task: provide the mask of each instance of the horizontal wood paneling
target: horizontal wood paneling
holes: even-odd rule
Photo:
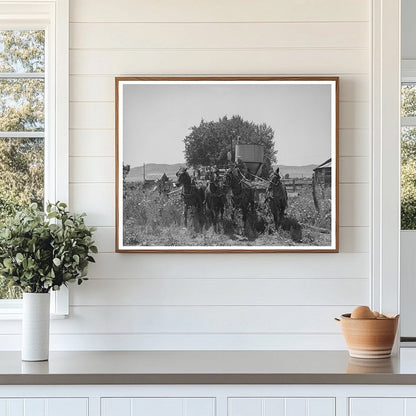
[[[319,75],[366,74],[368,69],[368,51],[364,49],[289,49],[215,50],[108,50],[70,50],[70,74],[127,75],[147,75],[189,74],[201,75],[206,74],[227,75],[265,75],[269,74],[292,75]]]
[[[227,306],[207,307],[203,306],[183,307],[161,307],[155,306],[133,307],[96,307],[71,307],[71,320],[60,321],[58,326],[52,323],[52,333],[82,333],[86,334],[115,333],[180,333],[184,335],[191,333],[209,333],[213,335],[219,333],[293,333],[312,332],[336,333],[340,331],[339,324],[332,318],[352,310],[354,306],[336,306],[316,307],[294,306]]]
[[[191,305],[254,305],[258,306],[265,305],[344,305],[365,304],[368,294],[368,279],[314,279],[310,278],[266,279],[257,278],[253,279],[228,279],[211,277],[210,279],[172,279],[168,278],[152,279],[123,279],[119,277],[117,286],[109,279],[96,279],[92,278],[82,287],[74,287],[71,293],[71,305],[78,306],[86,305],[90,306],[121,305],[131,306],[156,305]],[[309,296],[313,291],[315,296]]]
[[[97,227],[94,233],[94,241],[95,241],[99,251],[99,253],[115,253],[115,226],[109,227]]]
[[[251,253],[243,254],[232,253],[226,254],[201,254],[183,255],[165,253],[151,254],[136,254],[112,253],[112,254],[96,254],[97,263],[90,265],[89,273],[91,277],[114,279],[114,275],[118,278],[132,278],[147,277],[163,278],[169,276],[170,279],[183,278],[195,279],[209,278],[291,278],[295,279],[318,278],[368,278],[369,266],[368,254],[363,253],[342,253],[329,255],[324,253],[305,254],[293,253],[271,253],[255,254]]]
[[[369,128],[369,107],[368,103],[364,102],[340,102],[339,107],[339,127],[342,129],[351,129],[349,128],[358,129],[364,129]]]
[[[70,101],[91,101],[96,102],[107,101],[114,102],[115,98],[115,76],[111,75],[74,75],[70,77]]]
[[[339,95],[340,101],[360,101],[369,102],[369,80],[367,75],[362,75],[346,74],[340,76],[339,83]]]
[[[70,104],[70,128],[85,129],[113,129],[115,125],[115,111],[113,103],[105,102],[90,103],[80,102]]]
[[[369,205],[370,195],[370,189],[368,184],[340,184],[339,189],[339,222],[340,226],[360,226],[365,227],[370,225],[369,214],[370,209]]]
[[[339,152],[340,156],[368,156],[370,147],[370,132],[367,127],[362,129],[341,129],[339,132]]]
[[[369,249],[369,227],[340,227],[340,252],[345,253],[368,253]],[[98,227],[94,235],[94,237],[100,253],[114,253],[115,249],[115,227]]]
[[[369,183],[369,159],[366,157],[340,157],[339,162],[339,177],[340,183]]]
[[[298,47],[307,48],[368,48],[368,22],[288,23],[190,23],[186,24],[158,23],[150,24],[124,23],[74,23],[69,26],[72,34],[70,45],[72,49],[199,49],[211,48],[220,49],[234,48],[238,49],[255,48]]]
[[[78,156],[105,157],[115,157],[115,138],[114,125],[113,128],[108,130],[99,129],[91,130],[70,130],[70,156],[74,157]]]
[[[73,211],[87,211],[87,223],[98,227],[95,237],[101,252],[95,256],[97,263],[90,266],[90,280],[71,292],[70,319],[52,322],[51,347],[58,349],[286,349],[321,348],[345,349],[345,344],[339,326],[332,318],[369,302],[370,231],[371,138],[370,125],[370,2],[359,0],[301,0],[221,1],[205,2],[190,0],[148,2],[124,0],[71,0],[70,5],[70,128],[70,204]],[[114,148],[114,76],[147,75],[340,75],[340,135],[339,140],[340,166],[340,254],[114,254],[115,221]],[[0,350],[5,333],[9,344],[19,348],[20,323],[0,326]]]
[[[207,2],[199,0],[181,0],[173,2],[166,0],[154,2],[143,0],[132,2],[128,0],[119,0],[116,4],[111,0],[70,0],[70,22],[77,22],[168,22],[252,22],[257,21],[261,22],[280,21],[294,22],[309,21],[368,21],[370,11],[368,2],[360,0],[295,0],[287,1],[263,0],[254,3],[250,0],[245,0],[225,2],[218,0]]]
[[[70,77],[70,101],[89,101],[98,102],[107,101],[114,102],[115,92],[115,76],[111,75],[74,75]],[[364,101],[368,102],[369,96],[369,84],[367,75],[359,75],[345,74],[340,79],[340,101]],[[280,74],[273,74],[277,76]]]
[[[340,227],[340,252],[345,253],[368,253],[370,250],[370,229],[367,227]]]
[[[76,212],[86,212],[88,215],[85,222],[90,225],[114,226],[115,222],[115,188],[113,183],[94,183],[90,184],[78,183],[69,185],[70,209]]]
[[[214,349],[231,350],[241,349],[254,350],[311,350],[315,349],[342,350],[346,348],[345,341],[341,333],[293,333],[263,334],[191,334],[171,334],[167,333],[161,334],[137,334],[133,333],[125,334],[80,334],[75,332],[70,334],[51,334],[50,341],[51,350],[75,351],[86,350],[94,351],[101,350],[206,350]],[[17,350],[21,349],[21,334],[7,335],[0,334],[0,351]]]
[[[99,182],[104,183],[106,182],[115,183],[115,161],[114,157],[100,157],[70,157],[70,182],[79,182],[77,183],[88,182],[95,183]]]
[[[70,306],[70,319],[51,320],[51,334],[135,334],[177,334],[183,336],[187,334],[210,334],[214,336],[218,334],[272,334],[277,333],[298,334],[311,334],[315,333],[334,334],[340,334],[340,325],[333,318],[352,311],[356,305],[314,306],[198,306]],[[0,328],[0,334],[21,334],[21,321],[2,321]]]

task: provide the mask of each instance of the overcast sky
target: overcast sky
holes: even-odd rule
[[[123,109],[124,147],[123,161],[133,167],[147,163],[162,163],[171,164],[184,162],[184,145],[183,140],[190,132],[190,127],[200,124],[201,118],[206,121],[217,120],[221,117],[239,115],[245,120],[269,125],[275,132],[275,148],[279,165],[296,165],[319,164],[331,157],[331,85],[269,84],[265,85],[241,84],[179,84],[149,84],[132,84],[124,85]]]

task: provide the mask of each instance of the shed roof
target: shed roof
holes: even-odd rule
[[[331,168],[332,166],[332,158],[331,158],[327,160],[320,165],[315,168],[314,171],[317,170],[328,168]]]

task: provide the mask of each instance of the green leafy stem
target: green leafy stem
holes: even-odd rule
[[[98,251],[93,240],[93,233],[95,229],[86,225],[84,221],[86,214],[72,214],[67,209],[67,205],[61,202],[47,204],[46,213],[39,210],[37,204],[32,204],[18,212],[11,218],[7,219],[0,231],[0,276],[6,280],[9,287],[16,286],[21,288],[24,292],[37,293],[46,293],[51,290],[58,290],[61,286],[76,281],[79,285],[86,279],[88,264],[95,261],[92,255]]]

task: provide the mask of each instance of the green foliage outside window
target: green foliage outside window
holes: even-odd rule
[[[34,203],[43,206],[44,194],[44,137],[14,137],[12,133],[9,137],[0,137],[0,228],[3,228],[6,220],[13,216],[15,212]],[[44,81],[41,77],[13,78],[13,74],[0,79],[0,132],[4,133],[11,132],[44,132]],[[45,31],[20,31],[0,30],[0,72],[9,74],[44,73],[45,69]],[[15,288],[9,288],[3,279],[0,279],[0,298],[21,298],[21,292]]]
[[[406,230],[411,230],[416,229],[416,128],[412,127],[403,127],[401,133],[401,229]],[[412,84],[403,84],[401,92],[401,117],[416,117],[416,85]]]
[[[411,230],[416,229],[416,159],[412,159],[402,165],[401,174],[401,228],[405,230]]]

